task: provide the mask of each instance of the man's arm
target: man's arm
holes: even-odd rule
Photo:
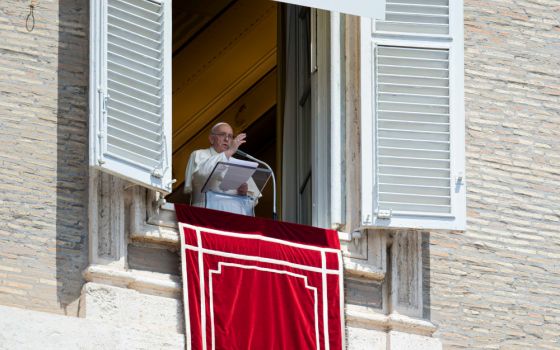
[[[195,168],[193,173],[198,175],[207,177],[212,171],[217,163],[221,161],[225,162],[236,153],[237,150],[240,145],[246,142],[245,140],[246,134],[240,134],[233,139],[232,144],[228,150],[213,156],[207,157],[201,152],[197,152],[195,162]]]
[[[184,193],[191,193],[193,190],[193,180],[199,182],[206,179],[211,173],[217,163],[221,161],[227,162],[229,158],[233,156],[241,144],[245,143],[246,134],[242,133],[237,136],[232,140],[230,148],[226,151],[212,156],[207,150],[197,150],[192,153],[189,159],[185,174],[185,180]]]
[[[193,181],[200,182],[206,179],[211,173],[217,163],[221,161],[227,161],[227,157],[223,152],[212,156],[207,150],[197,150],[191,154],[186,171],[185,178],[185,187],[184,189],[185,193],[189,193],[193,191]]]
[[[193,177],[206,180],[206,178],[210,175],[217,163],[221,161],[226,163],[228,159],[224,152],[208,157],[205,155],[198,155],[195,159],[194,163]]]
[[[195,167],[195,163],[196,151],[191,153],[187,166],[185,170],[184,185],[184,193],[188,194],[192,192],[192,179]]]
[[[234,155],[242,144],[246,142],[245,137],[246,139],[246,133],[242,133],[238,135],[232,140],[230,148],[226,151],[224,152],[226,155],[228,159]]]

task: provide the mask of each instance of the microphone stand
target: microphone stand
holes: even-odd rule
[[[266,163],[238,149],[236,153],[244,157],[254,161],[263,165],[269,170],[270,170],[273,183],[273,220],[277,221],[276,200],[276,181],[275,177],[274,172],[270,166]]]

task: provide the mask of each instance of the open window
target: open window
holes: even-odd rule
[[[177,181],[168,200],[172,202],[186,202],[187,198],[182,193],[184,172],[190,152],[208,146],[207,136],[212,126],[220,121],[227,121],[237,133],[243,131],[248,134],[248,142],[241,149],[272,165],[279,180],[278,195],[283,220],[329,227],[326,220],[319,221],[317,217],[325,217],[327,210],[319,211],[316,202],[328,207],[328,187],[325,179],[322,188],[316,177],[328,178],[328,153],[317,155],[317,149],[327,149],[327,137],[318,140],[319,128],[328,129],[328,80],[328,74],[327,59],[323,59],[322,73],[316,75],[311,64],[313,45],[317,56],[318,12],[306,7],[282,4],[273,1],[229,0],[215,1],[210,5],[206,2],[191,0],[173,3],[173,176]],[[373,11],[383,14],[378,1],[374,7],[362,1],[349,1],[334,7],[334,2],[287,1],[291,3],[309,6],[330,7],[339,11]],[[256,216],[270,217],[272,202],[272,187],[268,186],[256,209]],[[322,23],[328,22],[328,12],[322,11]],[[318,33],[324,37],[328,46],[328,30]],[[321,85],[325,86],[320,97],[318,91]]]
[[[248,132],[248,142],[243,149],[273,165],[282,185],[279,190],[286,220],[329,227],[332,220],[326,220],[342,197],[332,185],[343,181],[333,156],[341,153],[340,140],[326,136],[340,120],[334,99],[341,96],[339,36],[333,21],[340,12],[361,15],[361,178],[361,227],[464,228],[465,214],[462,55],[462,2],[445,0],[332,1],[290,0],[284,2],[333,11],[300,8],[292,13],[270,0],[217,0],[210,3],[199,0],[174,1],[160,0],[104,0],[91,2],[90,165],[169,195],[169,201],[181,201],[184,172],[189,155],[195,149],[208,147],[207,134],[217,121],[229,122],[236,132]],[[257,216],[269,216],[272,194],[266,192],[258,208]]]
[[[277,83],[278,79],[277,60],[277,4],[271,1],[224,0],[208,2],[196,0],[173,1],[173,141],[173,176],[177,181],[167,201],[174,202],[189,202],[183,192],[185,168],[192,151],[210,147],[208,137],[211,127],[219,122],[225,121],[233,127],[234,133],[247,132],[247,142],[241,149],[277,168]],[[268,185],[256,209],[256,215],[270,217],[272,205],[272,186]]]
[[[172,2],[165,0],[105,0],[91,3],[91,92],[90,101],[91,129],[90,165],[164,193],[173,192],[169,200],[181,201],[184,171],[191,150],[207,146],[207,134],[212,125],[219,121],[228,121],[237,132],[246,131],[250,138],[245,150],[276,166],[276,171],[280,172],[284,149],[281,140],[285,117],[280,114],[278,82],[288,83],[285,76],[279,77],[278,7],[276,2],[268,1],[221,0],[210,3],[196,0]],[[288,170],[297,174],[299,197],[294,204],[299,213],[290,220],[311,223],[311,184],[310,169],[312,130],[310,119],[311,102],[302,97],[296,103],[302,102],[306,117],[300,114],[297,127],[286,131],[298,137],[297,169]],[[302,23],[283,24],[299,26],[298,33],[303,39],[298,41],[299,70],[289,79],[299,84],[298,93],[309,95],[311,72],[309,68],[312,20],[311,11],[307,9]],[[298,0],[289,3],[351,13],[382,13],[379,1],[374,6],[363,0],[343,2]],[[270,195],[265,195],[259,206],[265,213]],[[287,208],[293,206],[287,197]],[[287,27],[280,27],[282,32],[288,32]],[[284,138],[293,136],[284,132]]]

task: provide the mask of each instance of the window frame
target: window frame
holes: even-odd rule
[[[275,1],[308,7],[315,9],[326,10],[332,12],[337,12],[359,16],[381,19],[385,19],[385,4],[386,0],[376,0],[372,2],[371,0],[348,0],[344,1],[336,0],[275,0]]]

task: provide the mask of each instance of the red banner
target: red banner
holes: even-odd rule
[[[249,217],[182,205],[175,205],[180,231],[187,349],[240,349],[279,349],[342,349],[344,340],[343,313],[343,277],[341,252],[336,231],[319,229],[307,226]]]

